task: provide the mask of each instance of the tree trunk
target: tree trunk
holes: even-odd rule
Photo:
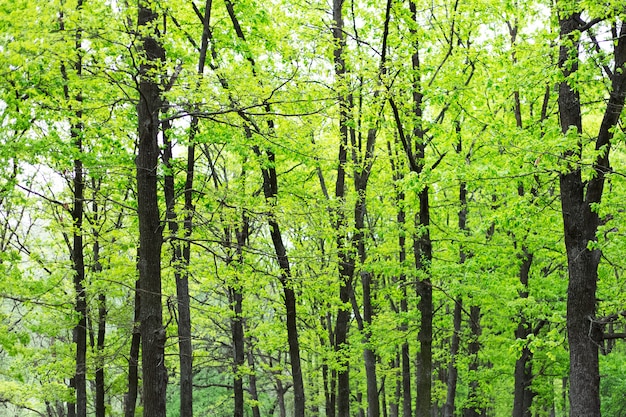
[[[531,417],[531,407],[534,394],[530,387],[532,380],[532,352],[525,343],[520,356],[516,361],[514,376],[514,392],[513,417]],[[519,274],[522,287],[519,296],[523,299],[528,298],[528,284],[530,268],[532,264],[532,255],[527,252],[526,248],[523,248],[523,256],[522,263]],[[533,333],[531,328],[524,316],[524,312],[521,312],[522,315],[515,334],[516,339],[525,340]]]
[[[280,281],[283,291],[286,314],[286,324],[290,359],[293,383],[294,403],[294,417],[304,417],[305,409],[305,400],[303,379],[301,367],[299,339],[297,325],[296,304],[296,294],[293,285],[289,261],[279,225],[274,215],[270,214],[268,223],[277,261],[280,268]],[[269,163],[269,167],[262,168],[264,196],[268,202],[275,201],[278,196],[278,184],[275,166],[275,157],[272,151],[266,149],[265,154]],[[261,156],[260,150],[255,146],[256,155]]]
[[[444,406],[443,417],[453,417],[456,409],[456,404],[455,402],[458,377],[457,358],[459,347],[462,318],[462,302],[461,298],[456,298],[453,313],[453,333],[451,338],[450,351],[451,358],[448,365],[447,386],[446,402]]]
[[[233,342],[234,378],[234,387],[233,391],[234,399],[234,417],[243,417],[244,413],[244,396],[243,377],[241,370],[245,364],[245,339],[243,319],[243,298],[242,287],[237,281],[234,286],[229,286],[228,290],[229,294],[229,300],[233,314],[231,321],[231,333]],[[247,241],[249,232],[248,219],[243,213],[243,220],[242,224],[236,233],[237,244],[236,248],[237,262],[243,264],[243,249]]]
[[[479,368],[479,360],[478,355],[480,348],[480,343],[479,338],[481,334],[481,327],[480,323],[481,315],[481,311],[480,306],[470,306],[470,340],[468,348],[468,356],[470,356],[470,361],[469,368],[470,378],[467,405],[463,410],[463,417],[481,417],[484,413],[479,388],[478,376],[476,374]]]
[[[193,380],[192,363],[193,353],[191,339],[190,297],[188,287],[188,265],[183,257],[182,245],[178,237],[179,226],[175,207],[176,203],[174,169],[172,162],[172,144],[168,136],[170,127],[169,123],[165,123],[162,134],[164,139],[163,162],[167,172],[164,178],[164,194],[166,205],[166,217],[169,231],[172,254],[171,264],[173,265],[177,296],[179,361],[180,373],[180,384],[179,388],[180,402],[179,417],[193,417],[192,381]]]
[[[399,184],[404,177],[404,175],[400,168],[398,153],[392,149],[391,142],[388,142],[388,152],[391,162],[391,167],[393,174],[395,193],[395,202],[398,209],[396,220],[400,232],[398,238],[398,261],[400,265],[404,265],[406,261],[406,229],[405,192]],[[404,340],[400,347],[399,360],[401,371],[400,379],[398,383],[402,400],[402,417],[412,417],[411,374],[411,360],[408,340]],[[408,282],[406,274],[402,273],[399,278],[400,285],[402,290],[402,297],[400,301],[400,313],[405,317],[408,317],[408,296],[407,292]],[[400,325],[400,330],[405,334],[408,330],[408,320],[405,318]]]
[[[151,27],[157,23],[158,14],[151,9],[149,2],[140,0],[138,10],[138,25],[140,33],[144,31],[149,33],[142,36],[139,92],[139,101],[137,106],[138,120],[138,153],[136,158],[137,210],[139,226],[139,258],[138,263],[140,286],[142,293],[140,316],[144,410],[144,415],[152,417],[165,417],[166,403],[167,373],[164,362],[164,348],[166,337],[162,319],[161,266],[162,227],[159,214],[157,190],[157,172],[159,156],[158,136],[159,130],[159,115],[161,107],[160,89],[154,73],[165,59],[165,53],[159,42],[155,29]]]
[[[256,376],[255,369],[255,364],[253,352],[253,348],[254,347],[250,346],[247,352],[247,360],[249,368],[251,371],[249,375],[249,393],[253,403],[251,406],[252,410],[252,417],[261,417],[260,411]]]
[[[334,338],[334,349],[340,355],[348,341],[347,336],[351,314],[348,307],[353,291],[353,281],[354,270],[346,244],[348,239],[344,231],[346,223],[342,208],[338,209],[336,227],[338,234],[336,239],[339,259],[339,296],[342,306],[337,313]],[[345,202],[345,168],[347,161],[348,139],[348,130],[350,101],[347,95],[343,92],[338,96],[339,114],[339,129],[340,139],[336,182],[335,187],[335,197],[340,202]],[[343,16],[343,0],[333,0],[332,8],[333,22],[332,33],[335,44],[333,55],[336,82],[342,92],[343,91],[347,71],[344,56],[344,52],[346,41],[343,29],[344,25]],[[337,417],[350,417],[350,388],[349,365],[345,360],[337,370],[336,386],[337,390],[335,400],[337,408]]]
[[[598,269],[601,253],[599,249],[592,247],[599,224],[599,216],[593,207],[601,202],[606,172],[610,172],[609,155],[613,132],[622,111],[626,94],[626,75],[624,69],[626,58],[626,23],[622,21],[620,33],[614,51],[615,70],[611,76],[612,86],[610,95],[596,141],[597,156],[593,164],[594,174],[590,180],[583,182],[580,165],[576,162],[582,157],[582,147],[580,139],[574,148],[566,153],[567,158],[575,161],[568,166],[568,172],[560,174],[560,188],[565,244],[567,254],[569,278],[567,294],[567,325],[570,359],[570,416],[600,416],[599,373],[598,347],[602,338],[602,330],[595,322]],[[574,82],[568,77],[578,71],[579,47],[578,39],[581,19],[580,13],[575,12],[561,17],[559,22],[561,45],[559,55],[559,66],[565,79],[560,83],[558,101],[562,134],[583,134],[579,86],[569,84]]]
[[[73,109],[73,118],[70,122],[70,135],[76,156],[73,162],[73,206],[71,211],[72,223],[72,242],[70,258],[72,263],[75,298],[75,310],[78,320],[73,330],[73,341],[76,346],[76,354],[75,373],[70,383],[75,391],[75,403],[69,406],[68,414],[80,417],[86,417],[87,413],[86,363],[87,343],[87,306],[85,285],[85,266],[83,242],[84,196],[85,183],[83,165],[82,161],[84,128],[82,120],[82,108]],[[81,28],[76,28],[75,40],[74,44],[75,60],[72,69],[79,78],[82,73],[82,59],[81,52],[82,32]],[[69,78],[65,64],[61,62],[61,72],[64,82],[63,90],[65,99],[68,103],[72,97],[81,107],[83,99],[80,91],[73,98],[69,90]],[[59,15],[60,30],[65,31],[65,23],[63,11]],[[80,12],[84,1],[78,0],[76,10]],[[74,106],[69,104],[70,110]]]
[[[128,377],[127,392],[125,396],[124,413],[124,417],[134,417],[138,393],[138,370],[140,345],[141,341],[140,322],[141,298],[140,283],[138,279],[135,285],[134,308],[134,315],[130,349],[128,363]]]
[[[105,364],[104,352],[106,333],[106,321],[107,317],[106,298],[104,292],[100,291],[98,295],[97,335],[96,336],[96,350],[95,391],[95,417],[105,417],[105,370],[104,372]],[[100,262],[100,248],[98,231],[94,229],[93,234],[95,240],[93,246],[93,265],[92,270],[97,274],[102,271],[102,266]],[[98,208],[95,197],[93,205],[94,220],[97,221],[98,217]]]

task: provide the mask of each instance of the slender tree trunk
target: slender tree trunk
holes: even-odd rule
[[[105,396],[106,392],[105,381],[105,363],[104,352],[106,333],[106,322],[107,316],[106,299],[106,295],[101,292],[98,296],[98,321],[96,345],[97,353],[97,368],[95,372],[95,383],[96,387],[95,398],[95,413],[96,417],[105,417],[106,407]]]
[[[87,337],[87,306],[85,284],[85,267],[83,242],[84,194],[85,184],[82,157],[84,128],[82,120],[82,111],[81,106],[83,99],[80,91],[72,98],[69,88],[69,79],[65,63],[61,63],[61,73],[65,82],[63,88],[65,100],[69,102],[73,98],[78,104],[79,108],[73,110],[73,118],[70,122],[70,135],[76,155],[73,165],[73,206],[71,211],[72,223],[72,244],[70,257],[72,263],[75,298],[75,310],[78,320],[73,330],[73,341],[76,346],[76,355],[75,374],[69,384],[75,389],[75,403],[68,406],[68,414],[72,416],[87,417],[87,392],[86,369]],[[72,68],[79,78],[82,73],[82,57],[81,53],[82,29],[76,28],[74,48],[75,58]],[[60,29],[65,31],[65,18],[62,10],[59,15]],[[79,13],[82,8],[83,1],[78,0],[76,8]],[[73,107],[70,103],[69,108]]]
[[[458,375],[457,358],[459,347],[462,318],[462,300],[459,296],[455,301],[453,312],[453,333],[451,338],[450,351],[451,358],[448,366],[446,402],[444,406],[443,415],[445,417],[453,417],[456,409],[456,403],[455,403],[457,387]]]
[[[165,417],[166,403],[167,373],[164,362],[164,348],[166,337],[162,316],[161,267],[162,226],[160,221],[157,190],[157,171],[159,156],[158,135],[160,126],[159,117],[161,106],[160,89],[154,73],[165,59],[165,53],[152,26],[158,21],[158,14],[150,8],[150,2],[140,0],[138,10],[138,26],[140,32],[148,32],[142,36],[139,90],[139,101],[137,106],[138,120],[138,153],[136,158],[137,186],[137,209],[139,224],[139,259],[138,263],[140,286],[142,293],[140,323],[141,333],[144,415],[152,417]]]
[[[296,295],[293,284],[289,260],[279,224],[274,215],[270,214],[268,223],[277,261],[280,268],[280,282],[283,289],[284,303],[286,311],[286,324],[290,359],[293,383],[294,401],[294,417],[303,417],[305,412],[305,398],[300,356],[300,349],[297,325],[296,304]],[[262,168],[264,196],[268,202],[274,202],[278,196],[278,183],[275,165],[275,156],[271,150],[266,149],[265,154],[269,163],[269,167]],[[255,153],[259,156],[263,155],[259,148],[255,146]]]
[[[469,388],[467,405],[463,410],[463,417],[479,417],[483,415],[483,402],[480,397],[479,384],[476,374],[479,368],[479,361],[478,354],[480,350],[480,343],[479,338],[481,334],[481,324],[480,326],[481,311],[480,306],[470,306],[470,340],[468,348],[468,356],[470,356],[469,372],[472,376],[469,383]]]
[[[174,269],[174,277],[177,292],[178,328],[179,361],[180,373],[180,402],[179,417],[193,417],[192,381],[193,377],[192,366],[193,353],[191,339],[191,323],[189,303],[190,299],[188,287],[188,265],[182,255],[182,245],[178,237],[179,227],[175,207],[176,203],[174,169],[172,162],[172,145],[168,135],[170,127],[167,122],[163,127],[164,148],[163,153],[163,163],[167,170],[164,179],[164,194],[166,205],[166,216],[170,237],[170,242],[172,250],[172,256],[171,263]]]
[[[252,409],[252,417],[261,417],[259,403],[256,374],[255,371],[255,363],[252,346],[249,346],[247,353],[247,360],[249,368],[251,371],[248,378],[249,380],[249,393],[251,398],[253,402]]]
[[[124,413],[124,417],[134,417],[138,393],[139,356],[141,340],[140,323],[141,298],[140,283],[138,279],[135,284],[134,309],[133,325],[131,339],[128,363],[128,377],[127,392],[125,396]]]
[[[244,344],[244,334],[242,312],[242,293],[241,288],[229,287],[229,296],[234,316],[231,320],[231,329],[233,344],[234,376],[234,382],[233,392],[234,398],[234,406],[233,417],[243,417],[244,413],[244,395],[243,378],[241,369],[245,363]]]
[[[531,417],[531,407],[534,394],[530,386],[532,379],[532,352],[527,345],[524,345],[520,356],[516,361],[514,376],[514,392],[513,417]],[[521,283],[523,288],[520,292],[519,296],[523,299],[528,298],[528,284],[530,268],[532,264],[532,254],[528,253],[524,247],[522,263],[519,274]],[[525,318],[522,311],[522,316],[515,333],[516,339],[525,340],[533,333],[530,325]]]
[[[333,0],[332,8],[333,22],[332,33],[335,44],[333,52],[336,82],[340,91],[338,101],[340,115],[339,126],[340,139],[337,174],[335,190],[335,197],[340,202],[345,202],[345,168],[347,161],[350,100],[344,91],[347,70],[344,58],[344,52],[346,41],[343,29],[344,25],[343,16],[343,0]],[[348,238],[345,234],[344,230],[346,226],[345,216],[342,208],[338,208],[336,229],[338,230],[337,243],[339,259],[339,298],[343,306],[338,310],[335,324],[334,345],[335,351],[339,353],[345,348],[351,312],[348,307],[353,291],[353,284],[354,268],[346,244]],[[350,417],[350,388],[349,365],[347,361],[340,364],[336,380],[337,392],[336,397],[337,417]]]
[[[443,408],[443,417],[453,417],[456,409],[456,396],[458,376],[457,357],[459,349],[462,318],[462,297],[458,296],[454,299],[453,320],[453,331],[450,343],[450,361],[448,365],[446,402]],[[462,179],[459,185],[459,202],[460,208],[458,214],[458,225],[460,232],[468,234],[467,219],[468,212],[467,197],[467,183]],[[456,132],[458,136],[458,143],[455,148],[457,154],[463,153],[463,143],[461,133],[461,127],[460,122],[456,124]],[[464,246],[462,244],[459,250],[459,264],[462,265],[466,262],[468,255]],[[464,161],[469,162],[469,157],[467,154]]]
[[[430,266],[432,259],[432,245],[429,232],[430,221],[429,188],[427,184],[418,194],[419,208],[414,221],[417,232],[413,237],[414,241],[413,249],[416,269],[421,272],[422,276],[416,284],[416,293],[419,298],[418,307],[420,314],[420,329],[418,335],[420,350],[416,357],[417,364],[416,387],[417,392],[416,401],[416,417],[430,417],[432,400],[432,330],[433,312],[432,289],[430,278]],[[410,169],[419,175],[423,172],[426,144],[421,121],[423,113],[422,105],[421,76],[418,36],[416,30],[412,27],[411,32],[414,37],[413,52],[411,59],[411,65],[414,74],[412,84],[412,100],[414,123],[412,134],[415,152],[409,147],[405,147],[410,163]],[[417,6],[413,1],[409,1],[409,7],[414,23],[419,24],[417,17]]]
[[[100,291],[98,295],[97,332],[96,339],[96,356],[95,360],[96,364],[95,377],[95,417],[105,417],[105,363],[104,352],[106,333],[106,321],[107,317],[106,296],[104,292]],[[98,231],[94,229],[92,233],[94,238],[93,249],[93,264],[92,269],[94,273],[99,274],[102,270],[102,266],[100,260],[100,244]],[[94,194],[94,200],[92,204],[94,221],[97,224],[100,211]]]
[[[243,292],[240,284],[238,282],[228,288],[231,307],[233,314],[231,321],[231,331],[233,343],[234,377],[234,388],[233,392],[234,396],[234,417],[243,417],[244,413],[244,396],[243,377],[241,370],[245,364],[245,341],[243,317]],[[236,248],[237,256],[236,262],[243,263],[243,250],[248,238],[249,229],[247,217],[243,213],[243,223],[236,233],[237,244]]]
[[[390,142],[388,142],[388,154],[392,162],[391,166],[394,178],[395,189],[396,193],[395,198],[398,209],[396,220],[400,231],[398,239],[398,260],[401,265],[404,265],[406,261],[406,228],[405,192],[398,183],[405,177],[400,168],[400,164],[397,152],[394,151]],[[402,401],[402,417],[412,417],[411,372],[411,360],[408,340],[404,340],[401,345],[399,355],[399,362],[401,370],[399,385]],[[402,291],[402,297],[400,301],[400,312],[403,316],[408,318],[408,296],[407,292],[408,282],[406,274],[402,273],[399,278]],[[408,330],[408,323],[406,318],[400,323],[400,330],[405,334]]]

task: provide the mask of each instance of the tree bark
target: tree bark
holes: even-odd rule
[[[138,153],[136,158],[137,208],[139,224],[139,258],[138,263],[140,286],[142,294],[140,316],[144,411],[144,415],[152,417],[166,417],[166,401],[167,373],[164,362],[164,348],[166,337],[162,316],[161,267],[162,227],[159,214],[157,188],[157,171],[159,156],[158,135],[160,126],[159,117],[161,106],[160,89],[154,73],[165,59],[165,52],[159,42],[158,33],[152,26],[157,22],[158,14],[150,8],[150,2],[140,0],[138,8],[138,27],[140,32],[145,32],[141,39],[141,56],[139,90],[139,101],[137,106],[138,122]]]
[[[339,203],[345,202],[345,178],[346,174],[345,169],[347,163],[350,98],[344,92],[347,71],[344,56],[344,51],[346,44],[343,15],[343,0],[333,0],[332,8],[333,22],[332,33],[335,44],[333,55],[336,82],[340,91],[338,95],[339,115],[339,130],[340,140],[338,157],[337,176],[335,186],[335,196]],[[345,215],[341,206],[337,213],[336,229],[338,230],[337,243],[339,262],[339,296],[342,307],[338,310],[335,323],[334,342],[334,349],[340,355],[348,341],[347,336],[351,314],[348,306],[352,297],[353,285],[354,267],[346,246],[348,238],[345,232],[346,224]],[[336,372],[336,384],[337,390],[335,401],[337,408],[337,417],[350,417],[350,383],[349,364],[345,360]]]
[[[480,306],[470,306],[470,340],[468,348],[468,354],[470,358],[469,368],[470,378],[467,405],[463,410],[463,417],[479,417],[485,414],[480,396],[478,378],[476,374],[479,368],[479,361],[478,354],[480,350],[480,343],[479,338],[481,334],[481,327],[480,323],[481,315],[481,310]]]
[[[531,417],[531,407],[534,394],[530,386],[533,377],[532,368],[532,352],[525,343],[519,358],[516,361],[514,376],[514,400],[512,417]],[[519,275],[523,290],[521,290],[519,296],[523,299],[528,298],[528,286],[529,274],[532,263],[533,257],[524,247]],[[530,324],[526,319],[523,312],[521,312],[521,318],[515,333],[516,339],[525,340],[533,333]]]
[[[106,336],[106,322],[107,318],[106,297],[104,292],[100,291],[98,295],[97,331],[96,338],[96,356],[95,360],[96,364],[95,377],[95,413],[96,417],[105,417],[106,406],[105,401],[105,364],[104,351]],[[93,249],[93,272],[97,274],[102,272],[102,266],[100,260],[100,249],[99,232],[94,228],[92,233],[94,238]],[[98,221],[99,214],[98,212],[99,208],[94,194],[94,201],[92,202],[94,222]]]
[[[238,282],[228,288],[229,296],[233,317],[231,320],[231,331],[233,343],[234,377],[234,388],[233,392],[234,396],[234,417],[243,417],[244,413],[244,396],[243,377],[241,370],[245,364],[245,339],[243,317],[243,292],[240,283]],[[249,229],[248,218],[243,214],[243,221],[236,233],[236,255],[237,257],[236,262],[243,265],[243,249],[248,239]]]
[[[615,45],[614,54],[615,71],[611,75],[611,88],[610,95],[596,141],[595,147],[598,153],[593,165],[594,174],[590,180],[583,182],[579,160],[582,155],[582,146],[579,138],[575,147],[564,155],[569,160],[568,171],[560,175],[560,191],[569,277],[567,296],[567,327],[570,357],[570,416],[600,416],[599,375],[598,347],[602,338],[602,329],[595,323],[598,270],[601,253],[593,244],[599,224],[598,212],[593,207],[601,202],[606,173],[610,172],[609,156],[613,130],[617,124],[624,105],[626,94],[626,72],[624,66],[626,59],[626,23],[622,22],[619,36]],[[561,44],[559,54],[559,67],[565,79],[560,83],[558,101],[561,129],[562,133],[578,137],[582,132],[582,113],[578,87],[570,77],[578,71],[579,53],[579,32],[581,28],[581,13],[573,12],[561,17],[559,23]]]
[[[251,343],[247,351],[247,362],[249,367],[251,371],[249,375],[249,390],[250,396],[253,402],[251,406],[252,410],[252,417],[261,417],[259,403],[256,374],[255,371],[255,363],[252,344]]]
[[[75,310],[78,320],[73,330],[73,341],[76,347],[76,354],[75,373],[70,383],[75,391],[75,403],[69,406],[68,414],[80,417],[86,417],[87,413],[86,363],[87,343],[87,307],[85,283],[85,266],[83,242],[84,198],[85,187],[83,162],[82,161],[84,128],[82,120],[82,108],[73,109],[73,118],[70,122],[70,135],[76,155],[73,162],[73,206],[71,210],[72,224],[72,242],[70,258],[72,263],[75,298]],[[82,32],[81,28],[76,28],[74,47],[75,59],[72,68],[77,76],[82,76],[82,57],[81,52]],[[69,79],[65,63],[61,62],[61,72],[64,82],[63,90],[65,100],[69,102],[72,97],[69,88]],[[65,31],[65,21],[63,11],[59,15],[60,29]],[[80,107],[83,99],[79,91],[74,98]],[[84,1],[78,0],[76,10],[80,12]]]
[[[166,217],[169,231],[172,254],[171,264],[173,265],[177,296],[178,324],[179,363],[180,371],[180,384],[179,388],[180,400],[179,417],[193,417],[193,378],[192,365],[193,353],[191,339],[190,297],[188,287],[188,264],[183,256],[181,242],[178,237],[179,227],[176,210],[175,183],[172,161],[172,144],[168,136],[170,127],[168,122],[163,127],[164,148],[163,153],[163,162],[167,172],[164,178],[164,194],[166,205]]]
[[[141,341],[140,322],[141,299],[140,282],[138,279],[135,284],[134,309],[133,325],[130,346],[128,364],[128,375],[127,392],[125,396],[124,407],[124,417],[134,417],[138,393],[139,354]]]
[[[294,417],[303,417],[305,412],[305,398],[300,356],[300,349],[297,325],[296,304],[296,294],[294,289],[289,260],[279,224],[273,213],[269,213],[268,224],[277,262],[281,271],[279,279],[282,287],[286,312],[286,327],[293,383],[294,403]],[[278,183],[275,165],[275,154],[269,149],[265,149],[265,155],[269,163],[267,167],[262,167],[263,190],[266,201],[272,204],[278,198]],[[264,155],[256,145],[254,150],[258,157]]]

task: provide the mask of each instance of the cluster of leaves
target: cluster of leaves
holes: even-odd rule
[[[290,403],[290,371],[279,268],[267,226],[268,217],[281,224],[292,269],[288,285],[298,296],[298,326],[309,410],[323,410],[329,375],[350,368],[354,409],[364,408],[363,344],[376,353],[382,397],[388,406],[398,404],[399,348],[406,342],[413,355],[418,349],[419,297],[412,288],[425,274],[410,261],[400,261],[400,237],[409,241],[423,232],[413,221],[398,222],[401,210],[409,220],[419,214],[419,193],[428,186],[431,198],[430,231],[434,255],[429,267],[434,296],[433,403],[442,408],[447,399],[448,365],[453,362],[459,374],[457,410],[479,406],[494,415],[507,415],[512,407],[515,363],[527,348],[532,354],[535,415],[567,412],[561,401],[568,366],[565,324],[566,268],[558,194],[558,174],[568,167],[562,158],[572,141],[559,132],[555,86],[561,77],[556,68],[555,25],[549,3],[538,1],[416,2],[418,27],[404,2],[391,2],[391,20],[385,23],[382,5],[364,1],[346,2],[346,80],[334,80],[331,10],[325,2],[239,1],[211,2],[206,68],[198,72],[205,6],[192,1],[158,3],[163,19],[157,23],[167,58],[153,75],[161,80],[167,105],[161,117],[173,124],[167,133],[176,150],[171,165],[157,167],[160,177],[174,175],[179,219],[192,214],[193,234],[167,237],[172,241],[192,241],[189,266],[196,408],[197,415],[230,415],[233,376],[240,376],[258,392],[247,391],[246,407],[271,415]],[[0,403],[48,416],[72,400],[70,381],[75,371],[72,331],[77,322],[69,240],[76,231],[71,217],[73,161],[82,160],[86,175],[86,220],[82,227],[88,272],[85,281],[88,309],[88,380],[105,363],[108,414],[121,415],[127,386],[128,350],[133,327],[138,233],[137,229],[134,169],[140,55],[133,7],[120,1],[47,2],[0,0],[0,243]],[[605,257],[600,273],[600,311],[609,315],[624,305],[623,255],[623,143],[617,142],[606,197],[598,209],[606,221],[597,239]],[[339,300],[339,250],[353,250],[340,241],[360,234],[351,212],[362,197],[367,208],[364,238],[368,257],[356,263],[357,272],[372,273],[374,317],[367,328],[358,329],[362,289],[357,286],[350,306]],[[350,184],[343,200],[331,194],[338,174],[338,95],[354,100],[348,127],[354,132],[345,171],[361,175],[362,147],[369,129],[378,129],[367,195],[358,195]],[[177,311],[172,246],[164,244],[163,293],[168,339],[166,360],[172,386],[177,385]],[[600,74],[606,58],[589,42],[584,68],[577,74],[590,127],[599,124],[601,115],[595,104],[605,99],[606,86]],[[409,172],[390,99],[394,99],[406,130],[423,127],[426,151],[420,173]],[[622,415],[625,405],[613,397],[623,378],[623,349],[616,348],[602,365],[606,415]],[[193,213],[184,212],[183,199],[188,147],[196,148]],[[354,312],[347,346],[333,348],[333,320],[346,307]],[[246,366],[234,368],[231,326],[235,319],[245,323]],[[101,350],[95,344],[101,295],[106,295],[106,342]],[[278,195],[264,199],[262,171],[271,168],[278,172]],[[421,119],[412,114],[410,92],[419,87],[424,110]],[[384,23],[390,24],[384,70],[378,66]],[[480,307],[480,333],[471,332],[471,307]],[[72,127],[81,122],[83,146],[77,150],[72,141]],[[420,74],[410,66],[414,43],[420,45]],[[463,305],[461,330],[455,329],[452,312],[457,304]],[[531,259],[528,283],[519,281],[523,262]],[[233,311],[233,293],[244,296],[240,316]],[[177,391],[170,386],[170,414],[177,405]],[[249,230],[242,248],[237,248],[237,232]],[[515,336],[520,322],[531,330],[524,338]],[[475,339],[481,346],[476,358],[467,352]],[[454,334],[460,339],[459,354],[450,353]],[[467,223],[459,228],[459,212],[464,211]],[[272,159],[255,149],[270,149]],[[338,229],[338,216],[349,220]],[[410,308],[398,309],[403,298]],[[233,12],[242,26],[233,25]],[[469,392],[478,389],[481,401]]]

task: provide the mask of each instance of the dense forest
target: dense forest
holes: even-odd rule
[[[182,0],[0,0],[0,415],[64,417],[145,416],[501,417],[626,417],[626,170],[626,6],[622,0]]]

